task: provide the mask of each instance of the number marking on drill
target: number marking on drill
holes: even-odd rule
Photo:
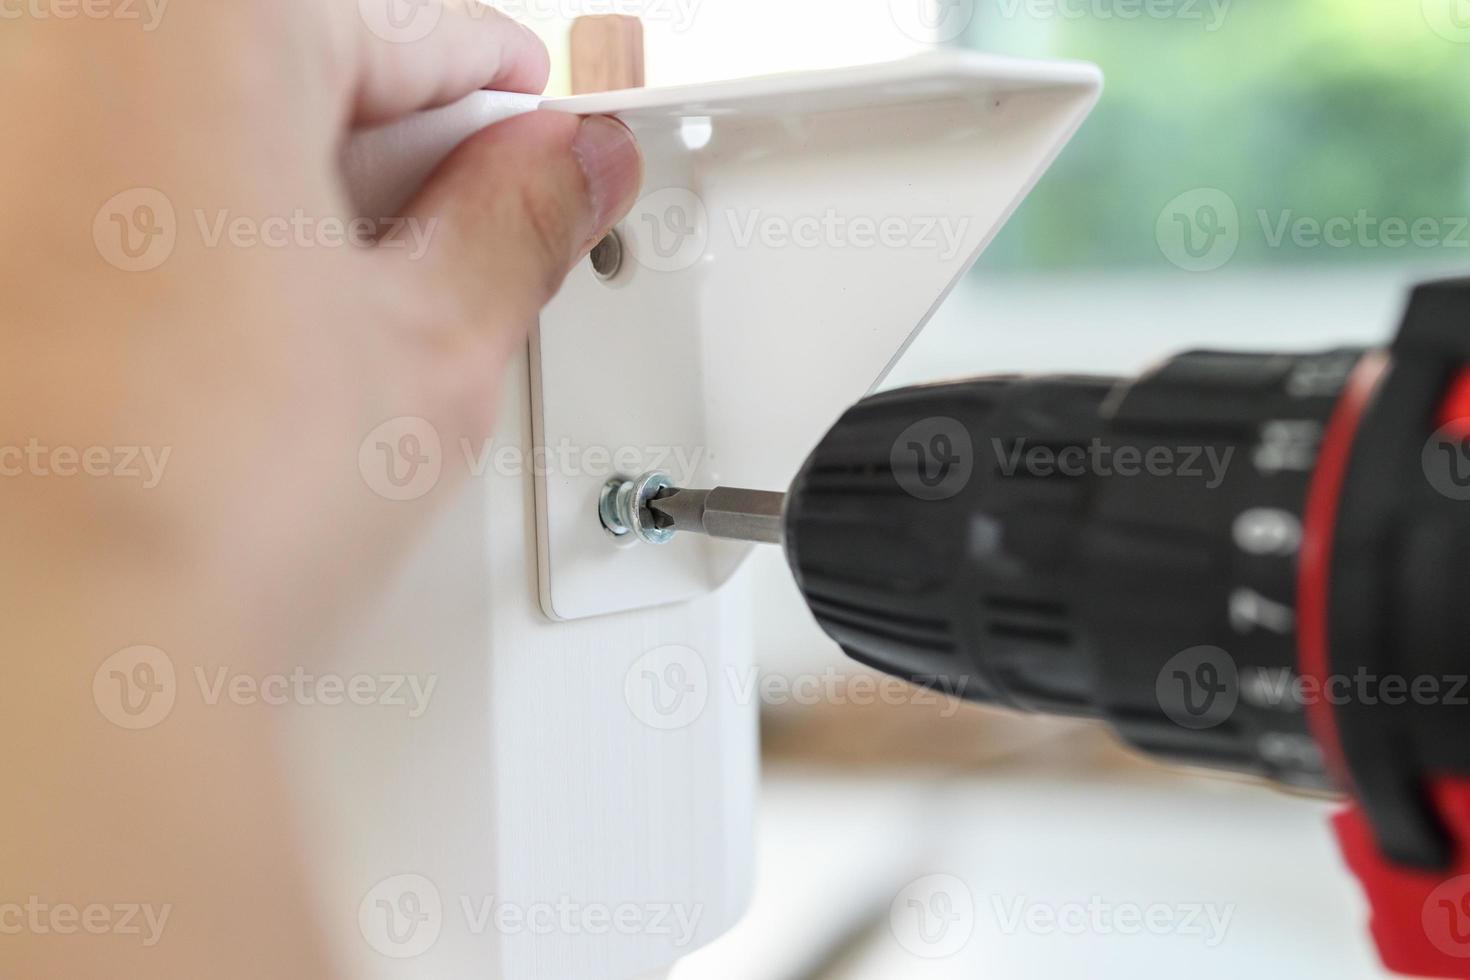
[[[1261,736],[1258,741],[1258,749],[1262,757],[1267,761],[1285,768],[1318,772],[1323,771],[1324,763],[1321,751],[1312,739],[1306,736],[1291,734],[1269,733]]]
[[[1294,398],[1329,397],[1336,396],[1346,384],[1358,360],[1357,355],[1336,355],[1311,359],[1295,368],[1287,382],[1287,394]]]
[[[1322,425],[1313,421],[1274,421],[1263,425],[1261,441],[1255,452],[1254,460],[1258,471],[1269,474],[1291,471],[1308,472],[1313,469],[1322,435]]]
[[[1236,545],[1247,554],[1258,556],[1289,556],[1297,553],[1301,545],[1303,530],[1300,520],[1293,514],[1285,510],[1266,508],[1257,508],[1242,512],[1233,524],[1233,535]]]
[[[1285,635],[1294,632],[1296,623],[1293,609],[1286,605],[1269,599],[1250,589],[1238,589],[1230,596],[1230,617],[1232,626],[1238,633],[1247,634],[1258,628]]]

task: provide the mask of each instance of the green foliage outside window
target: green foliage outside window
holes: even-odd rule
[[[1239,210],[1237,265],[1356,261],[1464,260],[1470,269],[1470,18],[1434,23],[1437,2],[1448,17],[1464,0],[1238,0],[1162,0],[1151,7],[1174,15],[1122,18],[1115,11],[1139,9],[1148,0],[976,0],[981,8],[966,41],[982,50],[1086,59],[1101,65],[1108,87],[1094,115],[985,260],[989,268],[1158,266],[1162,258],[1155,225],[1176,195],[1206,187],[1223,191]],[[1332,244],[1315,237],[1332,220]]]

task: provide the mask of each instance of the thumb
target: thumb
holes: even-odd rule
[[[608,116],[580,117],[542,110],[494,125],[465,141],[440,167],[408,211],[422,229],[430,229],[424,263],[434,289],[449,291],[447,298],[480,329],[512,332],[516,336],[496,339],[515,343],[559,289],[568,272],[631,209],[642,183],[642,160],[634,137],[622,123]]]

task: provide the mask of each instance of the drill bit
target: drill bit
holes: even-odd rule
[[[659,529],[701,534],[717,538],[768,544],[781,544],[784,538],[783,519],[785,495],[780,493],[721,487],[709,490],[695,490],[669,487],[660,491],[647,505]]]

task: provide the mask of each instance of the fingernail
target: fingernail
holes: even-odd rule
[[[587,180],[599,231],[604,231],[624,215],[632,205],[641,186],[642,170],[641,154],[633,135],[621,122],[606,116],[592,116],[583,121],[573,144],[573,151]]]

